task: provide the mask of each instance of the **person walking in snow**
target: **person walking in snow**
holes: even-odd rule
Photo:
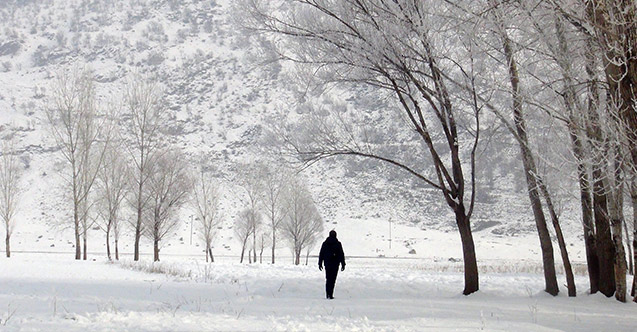
[[[326,281],[326,299],[333,299],[333,292],[338,272],[339,264],[341,265],[341,271],[344,271],[346,265],[342,245],[338,240],[336,236],[337,235],[335,231],[331,230],[327,239],[322,244],[319,256],[319,270],[323,271],[323,265],[325,265]]]

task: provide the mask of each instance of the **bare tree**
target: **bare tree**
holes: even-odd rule
[[[149,198],[144,195],[146,183],[152,174],[150,170],[161,144],[160,128],[163,124],[165,110],[160,89],[155,81],[137,76],[129,82],[126,91],[126,105],[127,113],[124,117],[127,121],[126,129],[129,136],[127,147],[129,153],[133,161],[133,167],[131,183],[133,187],[131,201],[137,217],[131,221],[134,231],[134,261],[139,260],[139,251],[140,239],[144,231],[143,214]]]
[[[159,261],[160,242],[179,225],[179,219],[176,214],[181,206],[186,202],[192,186],[191,179],[189,178],[183,156],[173,151],[166,151],[156,158],[151,170],[152,172],[148,180],[146,191],[147,190],[148,203],[145,210],[145,235],[153,242],[154,254],[154,261]]]
[[[202,167],[193,192],[192,203],[198,223],[200,236],[205,245],[206,261],[207,263],[209,258],[214,263],[214,258],[212,252],[212,243],[217,233],[217,229],[221,224],[222,219],[220,218],[219,207],[220,196],[217,185],[211,173],[207,171]]]
[[[637,4],[633,1],[619,1],[597,0],[584,1],[572,0],[554,0],[549,2],[556,10],[586,40],[585,65],[589,79],[586,85],[590,91],[588,107],[584,108],[587,118],[586,131],[592,150],[592,183],[593,209],[595,222],[594,243],[598,261],[597,269],[591,277],[591,292],[599,291],[609,297],[614,294],[618,300],[625,301],[625,281],[626,267],[624,249],[619,247],[621,232],[619,205],[621,201],[608,183],[615,181],[616,175],[615,144],[624,145],[630,157],[630,165],[637,165],[637,109],[635,101],[637,74],[637,60],[634,55],[634,46],[637,41],[637,27],[634,23],[637,19]],[[634,174],[636,168],[632,166],[628,168],[632,174],[628,178]],[[618,126],[606,126],[617,122]]]
[[[276,36],[282,58],[295,62],[308,69],[317,83],[365,84],[392,94],[405,120],[400,130],[416,134],[424,149],[427,162],[417,161],[409,162],[403,158],[374,149],[350,128],[339,135],[333,126],[323,126],[327,123],[314,123],[316,129],[308,144],[290,132],[284,132],[283,139],[305,163],[310,163],[332,156],[347,155],[374,159],[400,168],[430,186],[439,190],[448,206],[453,210],[460,235],[463,251],[465,274],[464,294],[471,294],[479,289],[477,262],[470,221],[475,201],[475,152],[479,137],[479,114],[482,107],[480,99],[470,97],[477,92],[449,89],[450,78],[461,80],[474,87],[473,54],[469,48],[455,48],[450,45],[462,44],[463,40],[474,33],[472,28],[462,24],[462,17],[450,24],[448,18],[456,12],[452,2],[427,1],[393,1],[371,0],[317,1],[312,0],[284,1],[285,6],[277,6],[265,0],[246,0],[246,6],[256,30]],[[395,108],[388,108],[386,115],[394,116]],[[459,99],[458,94],[469,95]],[[428,170],[422,165],[432,165]],[[467,166],[471,171],[464,173]]]
[[[555,268],[553,248],[541,201],[541,194],[546,199],[559,240],[563,254],[569,288],[569,296],[575,296],[576,292],[573,275],[560,226],[553,208],[551,198],[539,175],[534,156],[530,147],[526,121],[524,115],[524,97],[521,92],[521,81],[514,46],[514,42],[509,36],[508,27],[504,20],[500,1],[490,0],[493,15],[496,34],[501,40],[503,52],[508,71],[512,101],[513,125],[501,117],[518,142],[520,147],[524,171],[528,189],[528,193],[539,237],[543,260],[543,267],[545,279],[545,291],[553,295],[557,295],[559,290]]]
[[[263,264],[263,253],[266,247],[272,246],[272,238],[271,238],[269,233],[267,232],[262,232],[259,239],[258,243],[259,249],[259,263]]]
[[[302,252],[307,247],[316,242],[316,238],[323,230],[323,221],[306,187],[299,182],[295,182],[292,186],[286,199],[288,213],[285,218],[281,228],[281,232],[284,237],[290,244],[294,257],[294,264],[299,265]]]
[[[82,259],[80,236],[84,236],[84,259],[86,259],[86,239],[90,206],[89,197],[106,149],[111,132],[107,125],[108,117],[99,115],[95,93],[95,87],[93,75],[89,70],[60,73],[53,87],[52,107],[48,108],[46,113],[50,126],[52,135],[65,160],[68,164],[68,175],[64,177],[70,190],[73,207],[73,224],[75,235],[76,260]]]
[[[287,188],[287,178],[289,178],[289,172],[284,171],[282,168],[273,168],[264,174],[263,181],[263,194],[262,203],[269,225],[271,236],[271,261],[273,265],[275,262],[275,252],[277,236],[277,232],[286,214],[284,200],[285,192]]]
[[[250,237],[253,233],[254,228],[255,229],[254,225],[260,222],[261,215],[257,211],[250,208],[246,208],[240,213],[238,217],[235,221],[234,228],[234,233],[242,245],[241,253],[240,258],[240,263],[243,263],[246,248]]]
[[[588,32],[594,36],[600,51],[608,92],[610,110],[617,112],[622,128],[626,134],[629,152],[632,158],[632,165],[637,165],[637,106],[634,99],[637,94],[637,59],[634,55],[634,46],[637,42],[637,4],[633,1],[622,1],[593,0],[582,2],[586,12],[586,20],[593,30]],[[609,285],[604,292],[600,283],[600,290],[610,297],[614,291],[617,299],[625,302],[625,283],[626,269],[625,258],[619,256],[624,255],[623,248],[617,246],[618,242],[614,233],[615,241],[608,245],[609,249],[603,252],[615,260],[614,272],[615,280],[608,280]],[[613,231],[617,230],[621,237],[621,226],[617,227],[617,221],[611,220]],[[606,264],[612,265],[612,260]],[[615,293],[615,286],[619,287]],[[601,275],[606,275],[603,270]],[[608,271],[614,271],[610,267]]]
[[[260,201],[264,187],[264,183],[263,179],[266,173],[264,169],[260,164],[254,163],[250,164],[244,164],[239,167],[240,172],[238,182],[245,194],[244,198],[246,207],[255,213],[260,214],[259,209]],[[249,260],[251,262],[257,262],[257,256],[256,251],[257,245],[257,241],[259,229],[262,223],[262,217],[259,215],[258,217],[252,218],[250,224],[253,229],[250,232],[252,236],[252,255]]]
[[[5,247],[6,257],[11,257],[10,239],[16,223],[15,217],[19,208],[19,202],[22,189],[20,183],[23,171],[18,158],[13,139],[12,138],[2,143],[2,156],[0,156],[0,215],[2,218],[6,234],[5,241]]]
[[[98,196],[98,214],[101,220],[99,224],[106,234],[106,239],[107,257],[111,261],[111,249],[110,244],[112,235],[115,247],[115,259],[119,261],[119,250],[118,246],[122,204],[126,198],[130,188],[128,184],[130,173],[123,155],[118,146],[113,145],[107,150],[105,160],[98,174],[98,185],[99,189]]]

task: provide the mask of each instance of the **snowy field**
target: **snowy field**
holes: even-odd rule
[[[349,258],[346,271],[339,274],[334,300],[324,300],[324,278],[311,257],[309,266],[294,266],[282,261],[278,264],[237,264],[235,258],[222,258],[213,264],[204,264],[201,259],[167,255],[160,264],[151,264],[146,257],[136,264],[125,257],[121,263],[110,263],[101,257],[85,262],[73,260],[70,254],[35,254],[17,253],[10,259],[0,258],[0,331],[201,331],[214,330],[259,331],[264,330],[287,331],[618,331],[635,331],[637,324],[637,305],[622,304],[599,295],[586,295],[586,276],[577,276],[579,297],[568,299],[563,288],[560,296],[554,298],[542,292],[543,282],[541,274],[523,272],[507,273],[486,272],[481,274],[481,291],[468,297],[461,295],[463,274],[456,272],[460,263],[434,261],[422,258],[407,259]],[[517,266],[502,262],[503,266]],[[152,267],[157,273],[148,272]]]

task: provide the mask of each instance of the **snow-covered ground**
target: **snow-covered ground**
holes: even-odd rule
[[[449,262],[435,262],[429,259],[350,258],[346,270],[339,274],[334,300],[324,300],[324,278],[311,257],[310,266],[292,266],[284,258],[277,264],[238,264],[234,258],[222,258],[213,264],[206,264],[201,259],[167,255],[162,262],[154,265],[146,261],[135,263],[126,258],[120,263],[109,263],[103,258],[86,261],[74,261],[70,254],[22,254],[0,259],[0,331],[180,331],[227,330],[253,331],[261,330],[320,331],[329,330],[372,331],[634,331],[637,324],[637,309],[634,304],[622,304],[599,295],[586,295],[586,277],[577,276],[579,297],[567,298],[564,288],[558,297],[552,297],[542,292],[543,281],[541,274],[517,272],[513,273],[482,273],[481,278],[481,291],[470,296],[461,296],[462,274],[454,271]],[[151,267],[164,273],[148,273]]]

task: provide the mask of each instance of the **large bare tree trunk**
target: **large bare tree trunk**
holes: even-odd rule
[[[471,230],[469,218],[465,215],[464,206],[460,205],[455,213],[457,226],[460,234],[463,252],[464,272],[465,287],[463,291],[463,295],[468,295],[479,290],[479,278],[475,248]]]
[[[599,116],[597,112],[599,100],[596,83],[592,83],[589,94],[588,117],[589,121],[586,124],[586,133],[590,143],[589,158],[592,158],[592,185],[593,207],[595,231],[595,247],[597,255],[599,272],[597,285],[600,292],[609,297],[613,295],[615,291],[614,276],[614,257],[613,244],[610,231],[610,222],[608,216],[607,192],[604,183],[604,166],[605,162],[603,154],[607,144],[601,130]],[[592,47],[587,53],[587,72],[590,79],[595,80],[594,63]],[[590,293],[594,293],[593,288]]]
[[[626,302],[626,274],[627,270],[624,246],[623,245],[623,234],[622,229],[623,217],[620,209],[621,205],[618,201],[617,196],[623,193],[618,192],[614,195],[608,195],[611,199],[609,211],[611,220],[612,232],[612,238],[614,246],[614,281],[616,290],[615,295],[616,299],[621,302]]]
[[[210,257],[212,263],[214,263],[214,258],[211,248],[208,248],[208,253]]]
[[[592,202],[589,177],[587,167],[585,163],[583,143],[577,131],[575,121],[571,119],[568,124],[574,154],[577,160],[577,170],[580,193],[580,201],[582,213],[582,221],[586,254],[587,268],[589,277],[590,289],[591,294],[598,292],[599,270],[599,265],[595,241],[595,229],[593,223],[593,215]]]
[[[637,94],[637,59],[634,53],[634,46],[637,42],[637,14],[635,1],[623,1],[591,0],[585,2],[588,18],[594,30],[598,45],[601,49],[601,57],[606,80],[609,99],[607,107],[612,116],[618,116],[628,139],[628,144],[633,162],[633,166],[637,164],[637,115],[634,99]],[[598,249],[600,253],[600,289],[605,295],[610,296],[615,292],[615,285],[611,285],[607,278],[614,275],[614,270],[601,264],[603,260],[613,259],[614,255],[606,257],[613,253],[608,247],[608,243],[604,243],[604,247]],[[603,237],[599,242],[610,242],[610,234],[602,234],[598,230],[598,238]],[[601,223],[602,231],[606,232],[607,225]]]
[[[596,145],[597,126],[592,122],[597,120],[596,110],[599,106],[599,93],[597,69],[597,59],[593,44],[592,38],[587,38],[586,42],[585,61],[585,69],[589,83],[587,86],[587,112],[589,116],[584,125],[578,125],[585,130],[587,140],[582,139],[578,139],[581,154],[580,161],[588,160],[588,167],[582,161],[578,166],[578,170],[580,181],[580,188],[582,203],[584,230],[584,236],[587,253],[587,260],[590,284],[590,293],[595,294],[600,290],[599,286],[602,270],[601,272],[599,252],[597,245],[597,234],[595,208],[594,187],[595,175],[589,176],[589,168],[598,161],[593,157],[598,153]]]
[[[594,165],[593,174],[593,202],[596,233],[595,241],[597,250],[600,273],[598,286],[600,292],[609,297],[615,293],[614,262],[615,257],[614,248],[611,236],[610,225],[607,203],[607,194],[604,187],[602,171],[599,165]]]
[[[625,252],[623,244],[623,239],[622,224],[624,223],[623,210],[623,184],[621,163],[620,156],[620,146],[616,145],[611,150],[611,165],[614,177],[607,177],[607,189],[609,201],[609,214],[612,230],[612,238],[614,246],[614,280],[616,289],[615,294],[616,299],[621,302],[626,302],[626,274],[627,270]]]

